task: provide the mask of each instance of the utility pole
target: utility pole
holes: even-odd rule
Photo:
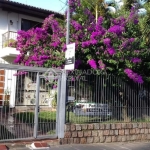
[[[58,103],[59,101],[58,110],[58,116],[57,118],[58,124],[57,128],[58,138],[64,138],[64,131],[66,120],[66,102],[68,97],[67,86],[67,71],[64,69],[62,73],[61,79],[58,81],[62,83],[58,84],[60,85],[60,89],[59,98],[60,96]],[[66,29],[66,47],[69,43],[69,39],[70,29],[70,13],[69,0],[67,0],[67,18],[66,22],[67,20]]]
[[[70,44],[69,43],[69,39],[70,31],[70,11],[69,0],[67,0],[67,24],[66,29],[67,27],[66,38],[66,45]]]

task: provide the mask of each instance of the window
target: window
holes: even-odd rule
[[[27,31],[28,30],[34,27],[41,27],[42,25],[42,23],[29,20],[25,19],[22,19],[21,22],[21,30]]]

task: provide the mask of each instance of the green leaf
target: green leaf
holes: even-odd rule
[[[112,59],[109,59],[108,62],[112,64],[117,64],[117,61]]]
[[[115,69],[111,67],[106,67],[109,71],[113,71]]]

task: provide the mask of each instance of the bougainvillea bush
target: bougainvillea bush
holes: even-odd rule
[[[82,7],[80,0],[70,0],[71,11],[70,38],[70,43],[76,43],[76,63],[75,65],[76,69],[96,69],[107,72],[111,72],[116,75],[129,78],[135,82],[142,83],[148,78],[149,74],[150,59],[149,54],[149,50],[142,39],[140,39],[141,35],[140,26],[140,19],[138,19],[137,12],[133,6],[127,17],[121,16],[113,17],[109,17],[105,18],[100,15],[96,24],[94,15],[86,8]],[[19,31],[17,41],[17,49],[20,53],[15,60],[15,63],[22,64],[28,66],[36,66],[51,67],[64,68],[64,64],[65,60],[64,58],[66,49],[65,38],[66,32],[65,25],[59,24],[52,14],[45,19],[41,28],[34,28],[28,31]],[[75,17],[77,15],[80,17]]]

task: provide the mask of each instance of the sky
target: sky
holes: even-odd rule
[[[61,13],[64,13],[66,8],[66,0],[10,0],[13,1],[29,5],[42,8],[50,10]]]

